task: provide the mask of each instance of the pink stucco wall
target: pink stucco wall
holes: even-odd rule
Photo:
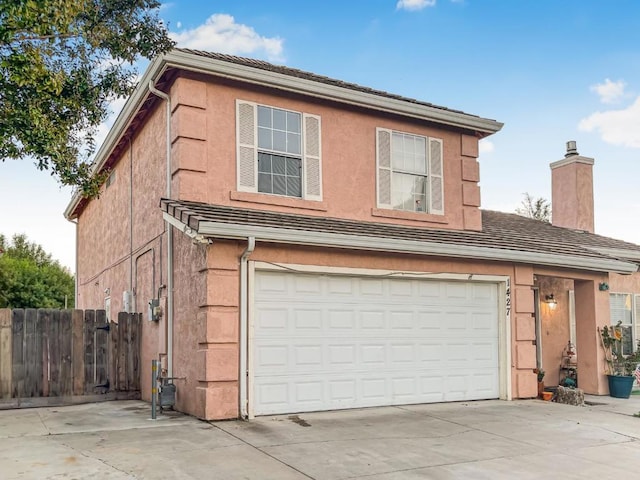
[[[605,374],[605,363],[597,329],[610,324],[609,297],[609,291],[600,291],[599,286],[603,281],[609,283],[609,274],[578,271],[566,271],[543,268],[536,268],[536,275],[539,279],[552,278],[546,280],[553,289],[558,292],[559,309],[563,298],[567,298],[564,289],[570,286],[572,281],[575,294],[576,336],[578,379],[579,386],[587,393],[602,395],[607,393],[608,389]],[[549,328],[563,333],[566,323],[564,315],[546,318]],[[552,349],[557,351],[560,347],[560,339],[565,333],[552,340],[543,334],[543,353],[545,341],[551,341]]]
[[[164,118],[162,109],[157,109],[151,113],[143,128],[139,130],[114,164],[115,180],[108,188],[103,187],[100,197],[87,203],[78,216],[78,268],[77,273],[78,289],[77,308],[104,308],[105,290],[110,293],[112,320],[117,320],[117,312],[123,311],[123,291],[135,291],[135,310],[146,314],[148,301],[157,296],[159,290],[162,297],[166,297],[166,289],[159,288],[166,283],[166,236],[158,203],[165,190],[164,145]],[[150,367],[151,361],[164,351],[165,327],[162,323],[144,321],[142,332],[141,384],[143,398],[150,399],[151,379]]]
[[[173,154],[174,181],[179,187],[179,198],[221,205],[228,205],[348,219],[453,229],[480,229],[480,198],[477,138],[449,129],[445,130],[423,122],[343,106],[339,108],[324,101],[299,97],[239,84],[204,82],[196,79],[178,78],[172,88],[174,149]],[[321,202],[236,191],[236,99],[319,115],[322,120],[322,152],[323,198]],[[430,215],[376,209],[376,126],[444,139],[445,215]]]
[[[539,312],[541,324],[541,341],[542,359],[541,365],[546,373],[544,380],[546,386],[558,386],[563,353],[570,339],[570,320],[569,291],[574,289],[573,281],[561,278],[538,276],[536,285],[539,289],[540,298],[539,307]],[[553,294],[558,306],[551,308],[545,301],[545,296]]]

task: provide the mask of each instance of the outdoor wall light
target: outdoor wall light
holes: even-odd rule
[[[608,283],[604,282],[600,283],[599,284],[599,290],[602,291],[607,291],[609,290],[609,286]]]
[[[545,301],[548,305],[550,309],[555,309],[557,306],[557,301],[552,293],[548,295],[546,295],[545,300]]]

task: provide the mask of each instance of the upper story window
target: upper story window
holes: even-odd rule
[[[259,105],[257,109],[258,131],[258,192],[297,197],[302,197],[301,179],[302,175],[302,162],[301,131],[302,115],[298,113]]]
[[[312,115],[238,100],[237,104],[238,190],[314,200],[322,200],[320,122],[320,116]]]
[[[444,215],[443,168],[442,140],[428,137],[378,128],[377,137],[378,206],[382,208]]]

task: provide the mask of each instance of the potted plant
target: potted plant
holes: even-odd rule
[[[635,378],[634,373],[640,361],[640,351],[630,355],[625,356],[622,352],[622,332],[621,321],[614,326],[599,328],[598,329],[602,345],[605,352],[605,360],[607,364],[607,368],[606,372],[608,379],[610,396],[618,398],[629,398]]]

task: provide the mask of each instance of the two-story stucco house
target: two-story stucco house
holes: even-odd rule
[[[536,367],[544,361],[554,365],[570,335],[569,295],[573,299],[580,386],[590,393],[607,392],[596,326],[610,324],[609,292],[599,288],[605,282],[616,292],[640,293],[638,246],[594,235],[591,169],[593,161],[572,151],[552,166],[556,226],[503,213],[480,210],[478,140],[501,130],[500,122],[266,62],[206,52],[177,49],[153,61],[97,154],[95,169],[112,171],[100,197],[90,201],[74,196],[65,216],[77,222],[77,305],[81,308],[109,307],[111,311],[132,310],[151,313],[143,329],[143,398],[150,398],[150,360],[160,357],[165,375],[176,379],[178,409],[208,419],[385,405],[497,398],[527,398],[537,396]],[[542,300],[554,293],[559,308],[546,313]],[[157,299],[160,308],[147,309]]]

